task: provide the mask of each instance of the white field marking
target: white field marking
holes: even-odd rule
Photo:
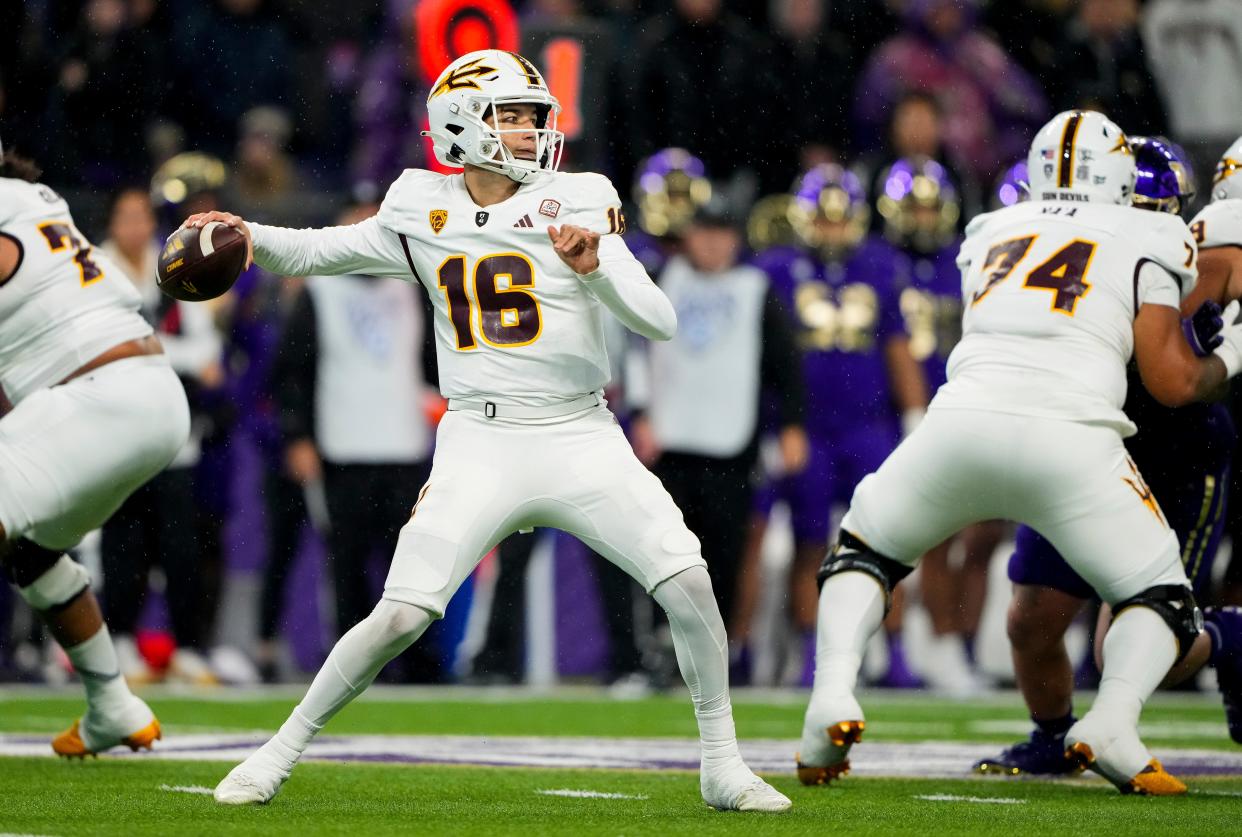
[[[940,802],[965,802],[975,804],[1026,804],[1027,800],[1014,798],[965,796],[949,794],[932,794],[928,795],[916,795],[912,798],[925,801]]]
[[[1201,796],[1228,797],[1242,797],[1242,792],[1234,791],[1224,791],[1202,790],[1193,789],[1188,792],[1192,795]]]
[[[536,794],[561,797],[577,798],[606,799],[645,800],[650,798],[645,795],[634,795],[619,793],[612,793],[586,790],[564,789],[543,789],[535,791]]]
[[[192,794],[211,795],[215,792],[212,788],[201,786],[174,786],[166,784],[161,784],[158,789],[168,792],[172,792]]]
[[[339,763],[358,761],[398,764],[479,765],[490,767],[697,771],[700,765],[700,742],[691,738],[623,738],[500,736],[329,735],[316,738],[306,751],[307,759]],[[914,742],[865,741],[851,752],[852,774],[857,777],[874,776],[938,778],[973,778],[969,768],[978,759],[994,755],[999,746],[994,743],[930,741]],[[200,762],[240,762],[268,739],[269,734],[218,734],[188,733],[169,737],[156,744],[155,752],[130,753],[124,748],[115,748],[105,755],[110,759],[148,758]],[[1242,775],[1242,751],[1156,747],[1155,754],[1173,775]],[[786,738],[743,738],[740,751],[751,769],[783,775],[792,769],[797,740]],[[46,733],[0,734],[0,756],[50,757]]]

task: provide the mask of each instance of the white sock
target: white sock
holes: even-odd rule
[[[273,740],[300,754],[324,725],[347,704],[368,688],[383,666],[411,645],[434,620],[430,613],[415,606],[382,598],[372,613],[352,628],[337,642],[300,703],[282,726]]]
[[[109,709],[123,705],[132,694],[119,670],[119,664],[112,639],[105,624],[89,639],[64,650],[83,682],[89,706]]]
[[[1129,727],[1136,727],[1142,707],[1173,665],[1177,652],[1177,642],[1172,630],[1156,612],[1147,607],[1135,606],[1126,609],[1113,621],[1105,637],[1103,649],[1103,672],[1096,699],[1091,708],[1091,714],[1099,713],[1108,718],[1124,721]]]
[[[819,694],[852,694],[856,687],[863,656],[870,638],[880,626],[884,617],[886,592],[875,578],[859,571],[847,571],[828,576],[821,590],[818,605],[816,635],[816,668],[811,701]]]
[[[661,583],[652,595],[667,613],[680,670],[693,699],[701,739],[702,757],[705,765],[740,760],[728,688],[728,644],[724,626],[711,586],[710,577],[705,567],[692,567]]]

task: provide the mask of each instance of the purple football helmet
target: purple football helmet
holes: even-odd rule
[[[1178,146],[1164,137],[1130,137],[1130,144],[1135,155],[1136,171],[1136,181],[1132,204],[1137,207],[1179,215],[1193,198],[1196,188],[1192,169],[1186,153]]]
[[[828,259],[835,259],[857,246],[866,234],[870,218],[870,210],[864,185],[854,173],[835,164],[819,164],[806,172],[794,183],[790,217],[794,229],[803,243],[818,250]]]
[[[961,203],[957,188],[947,170],[933,159],[912,157],[897,160],[882,172],[877,182],[878,193],[876,206],[884,222],[884,234],[894,243],[921,253],[931,254],[947,246],[955,239],[961,210]]]
[[[657,236],[675,236],[680,234],[697,209],[707,203],[712,194],[712,187],[703,161],[682,148],[666,148],[648,157],[639,164],[633,190],[633,198],[638,210],[639,226],[649,234]]]

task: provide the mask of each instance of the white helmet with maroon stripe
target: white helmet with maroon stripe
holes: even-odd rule
[[[517,53],[488,49],[465,54],[451,63],[432,85],[427,102],[429,129],[425,134],[432,138],[435,157],[443,165],[459,168],[467,164],[501,173],[521,183],[541,171],[557,169],[564,135],[555,127],[560,106],[536,67]],[[533,104],[536,114],[536,128],[506,128],[500,123],[489,125],[486,120],[505,104]],[[502,142],[502,133],[535,133],[534,159],[517,158]]]
[[[1242,198],[1242,138],[1238,138],[1225,152],[1219,161],[1214,172],[1212,187],[1211,200],[1235,199]]]
[[[1028,157],[1028,172],[1032,200],[1083,201],[1129,205],[1134,189],[1136,172],[1134,156],[1126,136],[1116,124],[1100,113],[1087,110],[1073,110],[1058,114],[1039,131],[1032,144]]]

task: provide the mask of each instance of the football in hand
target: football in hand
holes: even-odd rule
[[[246,238],[234,227],[218,222],[210,222],[199,228],[190,227],[179,229],[168,238],[158,260],[158,284],[162,292],[178,300],[196,302],[216,298],[227,292],[237,280],[245,265],[247,254]]]

